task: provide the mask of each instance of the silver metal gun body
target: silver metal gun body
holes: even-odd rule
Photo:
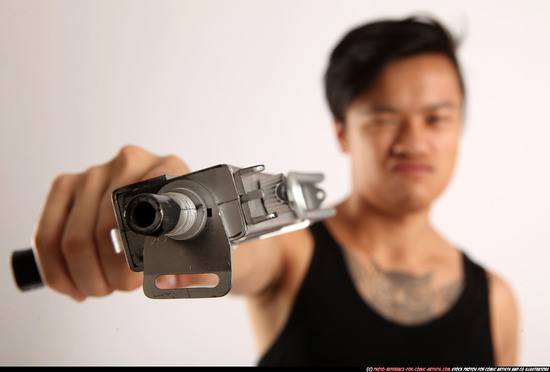
[[[336,212],[331,208],[320,208],[326,194],[316,184],[324,179],[322,174],[296,173],[271,175],[264,173],[264,165],[242,168],[223,164],[181,176],[164,176],[126,186],[114,191],[112,199],[119,229],[112,239],[121,245],[130,268],[135,271],[144,271],[144,293],[151,298],[192,298],[219,297],[228,293],[231,287],[231,246],[251,239],[268,237],[306,226],[313,222],[332,216]],[[163,275],[182,275],[186,274],[215,274],[218,280],[216,286],[207,286],[176,288],[158,288],[157,279]]]

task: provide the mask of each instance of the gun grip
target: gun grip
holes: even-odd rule
[[[20,250],[12,252],[12,258],[11,262],[13,275],[18,288],[22,291],[26,291],[38,288],[44,286],[33,251],[30,247],[29,249]]]

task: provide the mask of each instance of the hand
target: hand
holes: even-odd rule
[[[124,146],[112,160],[105,164],[91,167],[83,173],[60,175],[52,184],[37,226],[33,241],[44,282],[53,289],[69,296],[78,301],[82,301],[88,296],[105,296],[116,290],[130,291],[143,284],[143,273],[136,273],[129,269],[124,256],[115,253],[110,236],[110,230],[117,227],[110,194],[118,187],[166,174],[181,175],[188,173],[189,169],[183,161],[174,156],[159,157],[135,146]]]

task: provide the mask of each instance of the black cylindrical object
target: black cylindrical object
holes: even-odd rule
[[[12,254],[12,272],[17,285],[20,290],[25,291],[37,288],[44,286],[33,251],[30,247],[29,249],[14,251]]]

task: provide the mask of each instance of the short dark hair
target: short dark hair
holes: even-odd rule
[[[329,107],[335,119],[343,123],[346,109],[356,97],[368,89],[382,69],[390,62],[402,58],[424,53],[440,53],[448,57],[456,68],[462,93],[465,94],[464,82],[456,55],[456,50],[459,43],[442,24],[432,18],[426,17],[410,17],[402,20],[382,20],[366,24],[349,31],[336,46],[330,55],[329,64],[324,77],[325,92]]]

